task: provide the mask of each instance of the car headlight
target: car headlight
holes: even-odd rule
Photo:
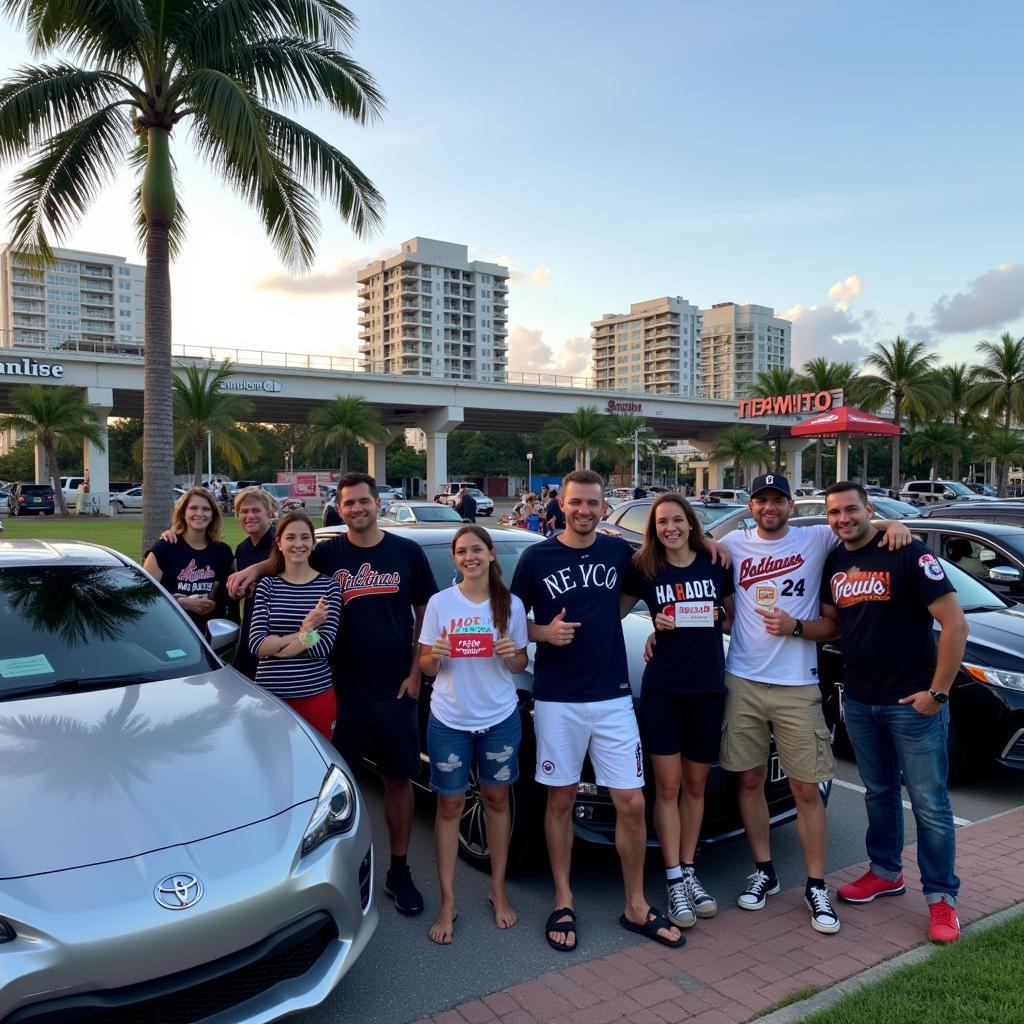
[[[324,779],[316,805],[302,839],[301,853],[306,855],[331,836],[346,832],[353,824],[356,805],[355,785],[338,765],[332,765]]]
[[[975,679],[986,684],[1024,692],[1024,673],[967,663],[963,663],[963,668]]]

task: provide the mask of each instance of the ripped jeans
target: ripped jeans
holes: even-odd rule
[[[431,769],[430,790],[442,795],[455,796],[464,795],[469,787],[471,767],[476,763],[480,783],[493,786],[510,785],[519,778],[518,752],[521,740],[521,723],[518,708],[505,719],[492,727],[476,732],[453,729],[441,722],[431,712],[427,727],[427,743]]]

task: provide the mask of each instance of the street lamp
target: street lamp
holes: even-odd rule
[[[291,482],[293,473],[293,466],[294,448],[291,447],[285,451],[285,471],[289,483]]]
[[[533,451],[531,450],[526,452],[526,457],[528,465],[528,481],[527,494],[532,493],[532,469]]]

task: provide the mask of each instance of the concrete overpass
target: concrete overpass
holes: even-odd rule
[[[735,402],[703,400],[633,392],[599,391],[580,378],[557,378],[549,375],[509,373],[506,382],[483,382],[365,372],[356,360],[298,354],[176,347],[174,363],[206,365],[229,357],[236,365],[232,387],[252,402],[251,422],[305,423],[311,410],[340,394],[361,396],[377,410],[392,439],[406,427],[419,427],[427,435],[427,484],[432,494],[447,478],[446,443],[449,432],[459,428],[529,433],[541,430],[548,421],[584,405],[641,415],[657,436],[665,440],[688,439],[698,447],[708,449],[720,431],[739,422]],[[87,399],[101,418],[144,416],[143,357],[138,351],[84,351],[79,346],[47,350],[15,347],[0,350],[0,411],[10,410],[10,388],[25,383],[66,383],[86,389]],[[108,491],[106,456],[86,443],[84,455],[96,497]],[[382,480],[385,476],[385,444],[368,445],[370,472]],[[794,416],[759,419],[755,425],[767,431],[787,428],[799,420]],[[797,464],[806,442],[783,443]],[[711,487],[720,482],[721,467],[712,467]]]

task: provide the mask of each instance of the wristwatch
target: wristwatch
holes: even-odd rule
[[[934,701],[941,705],[947,703],[949,699],[949,694],[941,691],[933,690],[929,690],[929,692]]]
[[[791,635],[796,638],[801,637],[803,632],[804,626],[803,622],[796,619],[794,628]]]

